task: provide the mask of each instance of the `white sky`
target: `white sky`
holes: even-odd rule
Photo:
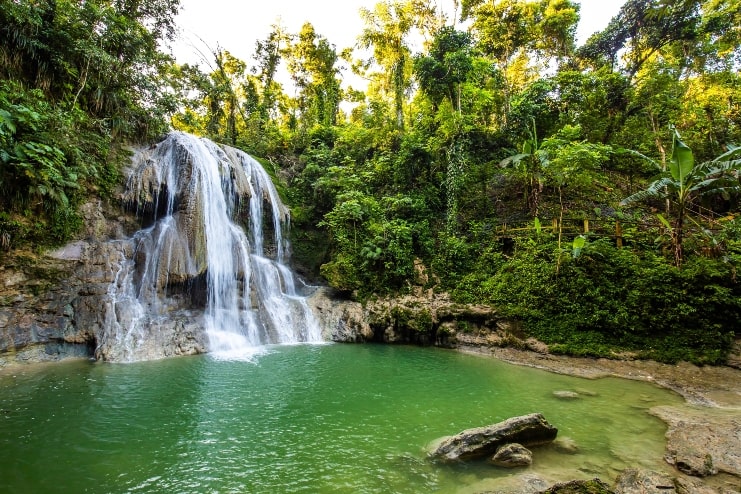
[[[297,33],[306,20],[314,25],[317,34],[324,36],[339,50],[353,46],[363,27],[358,10],[363,6],[371,10],[378,0],[264,0],[260,2],[245,0],[181,0],[182,9],[176,21],[181,31],[180,39],[173,47],[173,53],[179,62],[204,65],[203,56],[210,61],[210,50],[220,47],[227,50],[251,66],[256,41],[267,38],[273,24],[280,23],[290,33]],[[602,29],[617,12],[625,0],[581,0],[581,20],[577,32],[577,39],[580,44],[591,34]],[[448,12],[452,12],[453,0],[437,0],[438,5]]]

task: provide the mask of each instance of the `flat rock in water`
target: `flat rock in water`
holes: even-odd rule
[[[429,454],[430,458],[445,462],[453,462],[479,458],[493,455],[502,446],[509,443],[517,443],[527,447],[550,443],[556,438],[558,429],[547,422],[540,412],[511,418],[502,422],[482,427],[467,429],[453,436],[441,438],[433,443]]]
[[[560,399],[568,400],[575,399],[579,398],[579,393],[572,391],[558,390],[560,391],[555,391],[553,392],[553,396]]]
[[[579,447],[575,440],[569,437],[560,437],[554,441],[553,446],[558,452],[566,454],[577,454],[579,451]]]

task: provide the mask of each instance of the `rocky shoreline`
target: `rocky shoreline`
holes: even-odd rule
[[[378,299],[365,304],[339,299],[328,289],[318,289],[308,302],[320,319],[326,340],[351,343],[372,342],[432,345],[559,373],[588,378],[611,376],[646,381],[674,391],[684,397],[687,404],[681,407],[656,407],[650,411],[668,425],[665,460],[675,468],[672,478],[657,472],[631,471],[620,478],[613,492],[625,494],[639,493],[724,494],[741,493],[741,369],[738,344],[729,363],[733,366],[701,367],[685,363],[670,365],[650,361],[577,358],[550,354],[546,345],[534,340],[521,339],[516,323],[504,320],[490,307],[452,303],[445,295],[422,290],[418,285],[412,295],[390,299]],[[22,364],[91,357],[99,343],[96,336],[102,323],[100,309],[115,270],[110,264],[117,258],[101,247],[114,248],[115,242],[83,244],[73,252],[61,251],[40,260],[18,258],[0,268],[0,373]],[[206,348],[196,337],[186,337],[197,330],[167,332],[165,340],[167,351],[158,353],[155,358],[172,355],[202,353]],[[543,488],[535,483],[509,492],[540,492]]]
[[[676,468],[676,476],[670,477],[660,473],[637,470],[626,471],[618,480],[612,492],[626,494],[640,493],[725,494],[741,492],[741,370],[727,366],[701,367],[686,363],[671,365],[651,361],[596,359],[560,356],[508,347],[462,345],[455,350],[495,358],[513,364],[527,366],[561,374],[595,379],[609,376],[650,382],[678,393],[687,400],[687,406],[679,407],[664,406],[651,408],[650,413],[667,423],[665,461]]]
[[[322,288],[311,299],[311,304],[321,320],[327,339],[339,342],[362,342],[407,343],[437,346],[498,359],[512,364],[528,366],[556,373],[587,378],[614,377],[645,381],[676,392],[686,400],[686,405],[655,407],[649,411],[668,425],[665,461],[674,467],[672,476],[658,472],[629,469],[619,476],[611,490],[586,490],[585,483],[565,486],[561,489],[547,492],[613,492],[617,494],[665,493],[690,494],[722,494],[741,493],[741,370],[738,365],[740,352],[738,343],[729,361],[732,366],[700,367],[687,363],[671,365],[646,360],[581,358],[549,354],[547,345],[532,339],[520,339],[516,323],[503,320],[490,307],[453,304],[444,294],[435,294],[430,291],[392,299],[376,299],[363,304],[338,299]],[[513,490],[499,492],[537,493],[544,492],[538,482],[525,480]],[[593,484],[603,486],[604,481]]]

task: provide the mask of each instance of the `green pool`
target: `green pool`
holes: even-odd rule
[[[401,493],[506,491],[526,479],[558,480],[599,476],[608,481],[627,465],[663,469],[664,425],[646,412],[651,406],[683,402],[677,395],[649,384],[617,379],[583,380],[510,365],[491,359],[429,348],[365,345],[276,346],[253,362],[216,360],[207,356],[128,364],[105,364],[80,361],[2,371],[0,379],[0,493]],[[480,463],[454,466],[433,465],[425,458],[424,445],[439,437],[537,410],[578,446],[577,454],[566,454],[550,446],[534,450],[534,464],[526,469],[506,470]],[[578,391],[578,399],[557,399],[553,392]]]

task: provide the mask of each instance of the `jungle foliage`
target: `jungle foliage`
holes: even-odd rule
[[[736,275],[741,257],[737,144],[741,144],[741,2],[737,0],[628,0],[608,26],[579,45],[575,37],[580,5],[573,0],[453,0],[457,15],[448,20],[428,0],[385,0],[359,13],[364,23],[356,48],[339,48],[307,22],[297,34],[274,24],[247,62],[218,46],[202,66],[177,65],[157,48],[172,36],[178,0],[48,1],[0,3],[0,191],[0,229],[5,247],[27,241],[51,245],[71,237],[79,220],[74,206],[91,194],[105,194],[116,181],[124,142],[150,139],[170,126],[234,145],[264,158],[286,187],[293,214],[294,257],[304,273],[359,299],[407,291],[420,281],[415,265],[428,267],[427,288],[449,291],[457,301],[493,304],[523,323],[526,332],[547,341],[555,351],[593,356],[629,352],[666,361],[722,362],[739,327],[741,291]],[[350,70],[368,83],[362,88],[348,87],[344,75]],[[282,66],[291,80],[280,81]]]

